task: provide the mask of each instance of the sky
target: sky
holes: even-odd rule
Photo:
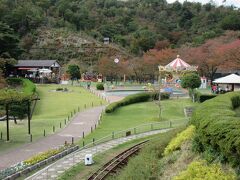
[[[224,2],[223,4],[223,0],[214,0],[212,1],[216,3],[216,5],[223,5],[221,4],[228,5],[233,5],[240,8],[240,0],[226,0],[225,4]],[[189,0],[187,1],[194,2],[200,2],[204,4],[205,3],[207,3],[211,0]],[[177,1],[175,0],[166,0],[170,3]],[[180,2],[184,2],[186,0],[177,0]]]

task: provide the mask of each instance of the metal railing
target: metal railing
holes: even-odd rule
[[[120,131],[114,132],[102,138],[87,144],[70,154],[64,157],[53,163],[41,170],[31,176],[27,178],[26,179],[26,180],[35,179],[35,177],[40,176],[38,175],[44,174],[46,175],[46,179],[48,179],[49,169],[50,169],[56,164],[60,161],[71,160],[74,164],[75,162],[76,165],[77,161],[75,158],[76,153],[80,152],[81,151],[95,146],[101,144],[108,142],[112,140],[121,138],[129,136],[134,135],[160,130],[167,129],[175,128],[182,125],[187,125],[188,121],[188,119],[184,118],[182,119],[178,119],[169,121],[165,121],[153,123],[143,124],[135,127]]]

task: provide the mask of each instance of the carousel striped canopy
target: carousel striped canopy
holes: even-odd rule
[[[177,70],[186,70],[191,67],[190,65],[181,59],[180,58],[179,54],[178,56],[177,54],[177,58],[165,66],[166,69]]]

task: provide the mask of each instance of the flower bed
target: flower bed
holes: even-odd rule
[[[57,149],[48,150],[48,151],[41,153],[30,158],[11,167],[4,170],[0,171],[0,179],[7,179],[5,180],[11,179],[15,179],[21,176],[29,173],[36,169],[63,157],[75,151],[80,147],[78,146],[66,145]]]

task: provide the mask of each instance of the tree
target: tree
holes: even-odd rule
[[[221,23],[222,28],[226,30],[240,30],[240,14],[239,12],[235,12],[233,13],[232,13],[229,15],[223,18],[222,22]]]
[[[201,83],[201,80],[198,74],[194,73],[188,73],[184,75],[183,76],[181,79],[181,85],[184,89],[185,88],[189,89],[189,93],[192,94],[193,102],[195,102],[194,95],[193,93],[192,93],[194,89],[200,87]]]
[[[15,63],[16,63],[16,60],[11,58],[4,58],[0,57],[0,73],[5,77],[7,77],[10,73],[10,71]]]
[[[112,57],[104,57],[100,59],[98,65],[98,70],[103,76],[111,78],[110,79],[112,84],[114,78],[117,79],[118,77],[122,77],[124,74],[128,74],[128,61],[125,61],[122,57],[118,63],[116,63],[114,62],[114,58]]]
[[[80,69],[78,65],[74,64],[70,64],[68,67],[67,73],[70,75],[70,79],[72,80],[72,86],[73,84],[74,79],[75,80],[79,80],[81,78]]]
[[[7,24],[0,21],[0,56],[5,53],[10,54],[8,55],[15,58],[20,54],[20,50],[18,46],[19,40],[17,36],[15,34],[12,28],[10,28]]]

